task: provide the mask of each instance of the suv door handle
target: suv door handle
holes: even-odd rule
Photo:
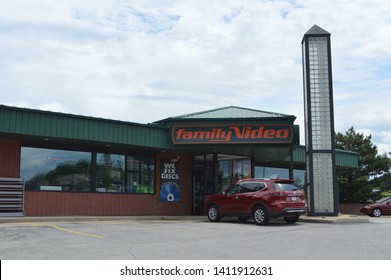
[[[237,197],[232,198],[235,199],[239,199],[239,197],[235,196]]]

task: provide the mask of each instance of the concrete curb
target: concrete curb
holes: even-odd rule
[[[178,221],[183,220],[206,221],[208,218],[201,216],[47,216],[39,217],[25,216],[23,217],[0,217],[0,223],[15,223],[38,222],[77,222],[100,221],[117,221],[140,220],[147,220],[145,221],[155,220],[159,221],[165,220]]]
[[[323,223],[369,223],[371,219],[367,216],[363,216],[342,214],[338,216],[301,216],[299,221],[302,222]]]
[[[207,221],[207,217],[203,216],[23,216],[21,217],[0,217],[0,223],[12,223],[35,222],[66,222],[99,221],[116,221],[139,220],[173,220],[181,221],[179,220]]]

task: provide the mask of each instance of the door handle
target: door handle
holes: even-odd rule
[[[239,199],[239,197],[234,197],[234,199]]]

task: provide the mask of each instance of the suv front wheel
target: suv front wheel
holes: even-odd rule
[[[254,222],[259,225],[265,225],[269,223],[270,219],[270,218],[268,214],[266,209],[262,206],[257,206],[254,210],[253,214]]]
[[[219,209],[218,209],[217,205],[213,204],[209,206],[208,211],[208,219],[212,222],[216,222],[220,221],[221,218]]]

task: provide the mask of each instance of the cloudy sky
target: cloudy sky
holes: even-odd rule
[[[304,33],[316,24],[331,33],[336,132],[344,132],[352,126],[366,135],[370,134],[380,153],[391,152],[391,1],[387,0],[190,0],[51,0],[1,0],[0,19],[0,103],[6,105],[54,111],[142,123],[147,123],[173,116],[233,105],[260,110],[296,115],[303,135],[304,127],[301,44]]]

